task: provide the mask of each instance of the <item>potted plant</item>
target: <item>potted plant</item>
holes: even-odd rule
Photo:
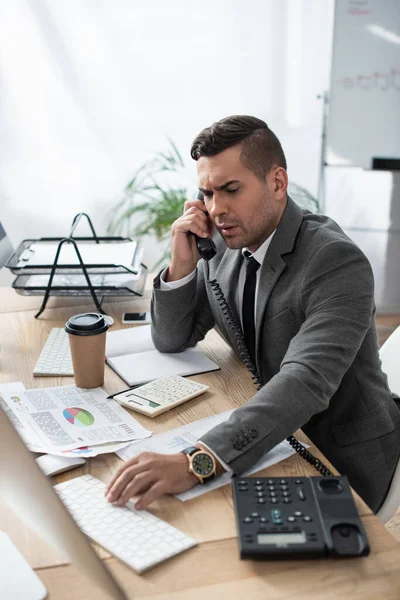
[[[146,235],[154,235],[159,242],[169,242],[170,229],[173,222],[182,215],[184,203],[188,197],[189,183],[183,160],[174,142],[169,139],[170,147],[165,151],[160,151],[151,159],[145,162],[135,173],[124,189],[122,197],[109,213],[108,233],[128,236],[139,239]],[[167,243],[161,257],[154,266],[153,270],[167,261],[170,256],[169,243]]]

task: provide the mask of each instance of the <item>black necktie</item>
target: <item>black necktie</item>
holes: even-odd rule
[[[249,354],[254,364],[255,362],[255,317],[254,319],[255,308],[256,273],[261,264],[247,252],[245,252],[246,266],[246,277],[243,294],[242,317],[244,338]]]

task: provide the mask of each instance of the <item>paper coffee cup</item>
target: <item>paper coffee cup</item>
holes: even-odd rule
[[[104,380],[106,332],[109,327],[105,320],[103,315],[96,313],[85,313],[76,315],[70,318],[65,326],[65,330],[68,334],[69,341],[74,373],[75,383],[78,387],[87,389],[103,386]]]

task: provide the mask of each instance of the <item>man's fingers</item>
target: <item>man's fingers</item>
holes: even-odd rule
[[[176,231],[180,231],[184,233],[193,233],[202,237],[208,236],[209,232],[209,219],[204,213],[194,212],[188,211],[190,212],[186,213],[176,221],[173,225],[173,229]]]
[[[121,493],[116,503],[117,505],[122,506],[126,504],[130,498],[137,495],[142,494],[150,487],[154,484],[156,478],[155,474],[148,471],[136,474],[133,479],[126,486]]]
[[[114,484],[115,482],[124,471],[138,462],[138,456],[135,456],[123,464],[123,466],[118,469],[108,484],[105,490],[105,494],[106,496]]]
[[[194,207],[195,208],[203,212],[206,212],[205,203],[200,200],[196,199],[198,200],[189,200],[185,201],[184,206],[184,213],[186,213],[189,209]]]
[[[158,481],[153,485],[139,498],[135,504],[135,508],[138,510],[144,509],[164,494],[164,485],[162,481]]]
[[[130,467],[124,470],[119,476],[110,489],[107,495],[107,499],[111,502],[115,502],[119,499],[121,494],[125,489],[126,487],[138,473],[148,470],[143,464],[138,464]]]

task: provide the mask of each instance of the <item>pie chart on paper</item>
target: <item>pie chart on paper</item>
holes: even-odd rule
[[[63,414],[64,418],[72,424],[76,426],[81,427],[89,426],[93,424],[95,420],[93,415],[88,411],[84,409],[76,407],[71,407],[73,408],[68,408],[63,410]]]

